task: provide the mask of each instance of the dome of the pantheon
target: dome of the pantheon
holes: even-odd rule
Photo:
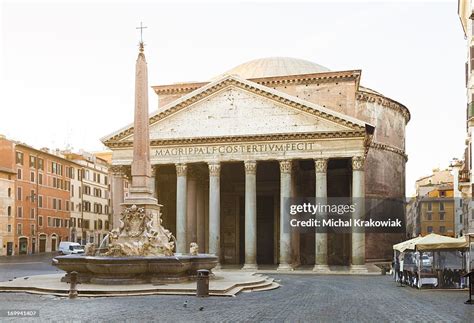
[[[218,78],[224,75],[236,75],[242,78],[247,79],[269,77],[293,75],[318,73],[327,72],[330,70],[329,69],[313,62],[301,59],[286,57],[271,57],[267,58],[264,58],[252,60],[239,65],[224,73],[218,76]]]

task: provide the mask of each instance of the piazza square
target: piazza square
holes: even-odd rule
[[[474,27],[471,0],[383,3],[311,1],[299,3],[266,1],[217,3],[146,2],[100,3],[19,3],[2,1],[2,83],[5,87],[0,124],[0,321],[181,321],[185,322],[262,321],[318,322],[335,321],[473,321],[474,313],[474,231],[472,149]],[[436,43],[418,26],[435,22]],[[52,23],[58,16],[61,29]]]

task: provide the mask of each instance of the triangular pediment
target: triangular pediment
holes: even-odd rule
[[[150,140],[161,140],[187,138],[224,137],[304,133],[324,133],[361,131],[365,129],[365,123],[361,121],[255,83],[232,76],[227,76],[196,90],[164,107],[150,116]],[[133,124],[109,136],[102,139],[105,144],[116,142],[129,142],[133,140]]]

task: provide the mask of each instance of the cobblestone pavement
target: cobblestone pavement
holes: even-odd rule
[[[95,321],[172,321],[177,322],[208,321],[215,322],[226,321],[233,322],[237,321],[258,322],[276,321],[280,322],[317,321],[366,321],[370,322],[395,321],[447,321],[452,322],[461,321],[465,322],[474,321],[474,306],[462,303],[467,299],[467,292],[449,291],[416,290],[409,287],[401,288],[396,286],[389,276],[324,276],[302,275],[273,275],[274,279],[281,280],[282,287],[275,290],[263,292],[242,293],[233,298],[227,297],[198,298],[189,296],[159,296],[137,297],[93,298],[72,300],[50,296],[0,293],[0,310],[40,310],[40,317],[36,321],[64,320]]]
[[[0,281],[6,281],[14,278],[32,275],[49,274],[60,272],[62,272],[50,264],[54,255],[51,253],[41,253],[43,254],[27,255],[21,255],[4,257],[0,257]]]

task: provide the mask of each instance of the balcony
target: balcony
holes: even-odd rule
[[[470,175],[468,170],[461,170],[459,173],[459,182],[469,182],[470,180]]]

